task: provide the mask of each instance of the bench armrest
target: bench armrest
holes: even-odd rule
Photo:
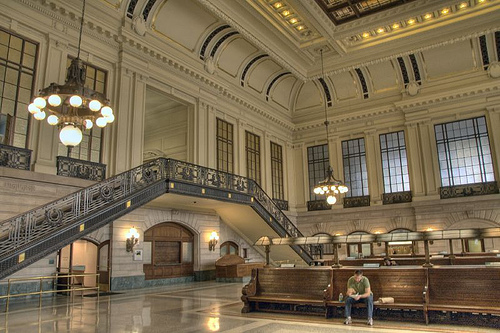
[[[325,289],[324,290],[323,297],[324,301],[331,301],[333,297],[333,288],[332,284],[328,284],[327,288]]]
[[[256,295],[257,287],[257,269],[252,269],[252,272],[251,279],[248,284],[243,287],[242,290],[242,295],[247,297],[254,296]]]

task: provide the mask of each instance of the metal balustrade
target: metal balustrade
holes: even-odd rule
[[[203,191],[211,189],[213,193],[207,196],[214,199],[248,204],[281,236],[301,237],[301,233],[257,183],[247,178],[176,160],[159,158],[59,199],[4,221],[0,222],[0,279],[5,277],[120,217],[167,192],[200,196]],[[313,261],[309,246],[294,246],[294,250],[309,264]]]
[[[31,160],[31,150],[12,146],[0,144],[0,166],[18,169],[26,170],[30,170]]]

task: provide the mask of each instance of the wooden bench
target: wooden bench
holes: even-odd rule
[[[244,277],[251,276],[252,269],[257,268],[263,268],[265,264],[263,262],[257,263],[245,263],[245,260],[241,257],[237,255],[233,254],[227,254],[215,261],[216,271],[216,279],[235,279]]]
[[[429,293],[428,310],[459,312],[478,313],[484,313],[500,315],[500,267],[472,266],[451,266],[447,267],[437,267],[429,268]]]
[[[420,267],[396,267],[366,268],[362,269],[364,275],[369,279],[374,300],[374,308],[409,310],[422,310],[426,323],[428,322],[426,302],[427,290],[427,273],[426,268]],[[333,270],[333,299],[325,302],[328,309],[327,314],[329,318],[334,307],[344,307],[346,303],[338,301],[339,292],[345,295],[347,288],[347,282],[350,277],[354,275],[355,267],[346,267]],[[394,298],[394,303],[386,304],[379,304],[375,301],[382,297],[390,297]],[[353,307],[365,307],[364,303],[358,303]]]
[[[243,288],[241,300],[244,302],[243,313],[254,311],[281,312],[294,312],[327,316],[325,301],[331,300],[332,294],[331,288],[332,272],[331,268],[318,267],[316,268],[261,268],[252,270],[252,274],[251,281]]]

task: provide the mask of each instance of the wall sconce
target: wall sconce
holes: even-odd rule
[[[126,250],[127,252],[131,252],[133,251],[133,247],[138,243],[139,238],[139,234],[134,226],[133,228],[132,226],[126,236],[127,237],[126,242]]]
[[[215,251],[215,249],[219,239],[217,232],[213,231],[210,236],[209,245],[209,251]]]

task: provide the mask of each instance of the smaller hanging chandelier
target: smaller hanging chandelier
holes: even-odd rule
[[[44,120],[47,116],[47,122],[51,125],[59,127],[60,131],[59,137],[61,142],[70,149],[80,143],[83,137],[82,130],[91,129],[95,125],[102,128],[114,121],[113,111],[109,105],[109,101],[105,95],[92,89],[85,87],[86,71],[85,66],[80,58],[81,42],[85,9],[85,0],[83,0],[83,5],[78,46],[78,54],[76,58],[72,60],[68,71],[66,80],[63,85],[52,83],[47,87],[40,90],[39,94],[28,107],[29,112],[33,115],[36,120]]]
[[[326,195],[328,204],[332,205],[337,202],[337,195],[349,192],[348,191],[348,187],[341,181],[334,178],[333,173],[333,169],[329,164],[326,174],[326,178],[320,182],[314,187],[313,192],[318,195]],[[328,128],[329,122],[327,116],[327,102],[325,97],[325,103],[324,107],[325,113],[325,122],[327,141],[327,147],[329,144],[329,133]],[[322,76],[324,81],[323,51],[321,48],[320,52],[321,56],[321,60]]]

